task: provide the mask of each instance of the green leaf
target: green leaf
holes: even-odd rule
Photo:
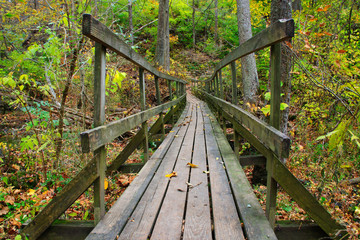
[[[77,213],[73,212],[69,214],[68,215],[72,217],[78,216],[77,215]]]
[[[281,103],[280,106],[280,110],[282,111],[289,107],[289,105],[285,103]]]
[[[265,116],[269,116],[270,114],[270,105],[266,105],[265,107],[261,108],[261,110]]]
[[[38,152],[42,151],[51,141],[49,140],[43,144],[38,150]]]
[[[270,101],[271,97],[271,93],[270,92],[266,92],[264,96],[267,101]]]

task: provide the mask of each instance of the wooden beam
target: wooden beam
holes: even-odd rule
[[[139,79],[140,99],[140,103],[141,111],[145,111],[146,109],[146,98],[145,85],[146,87],[145,80],[144,70],[143,68],[139,68]],[[148,143],[148,127],[147,120],[146,120],[142,122],[142,128],[144,131],[143,150],[143,161],[145,162],[147,161],[149,157],[148,148],[149,148]]]
[[[185,94],[179,98],[170,102],[152,108],[138,113],[130,116],[110,123],[84,132],[80,134],[81,140],[82,151],[85,153],[92,151],[112,141],[117,137],[139,125],[143,122],[165,110],[172,106],[177,104],[185,99]]]
[[[203,91],[201,91],[213,104],[217,105],[222,109],[226,111],[233,116],[233,118],[240,122],[247,128],[262,142],[277,155],[283,157],[288,157],[290,148],[290,141],[289,137],[284,134],[246,111],[237,106],[236,106],[221,99],[213,96]]]
[[[85,239],[87,235],[91,232],[94,227],[94,222],[92,221],[85,221],[75,220],[77,221],[69,220],[57,220],[37,239],[40,240],[50,240],[48,239],[54,240],[58,239],[73,240]]]
[[[84,35],[97,42],[100,43],[113,51],[117,53],[138,66],[143,68],[149,72],[161,78],[173,81],[186,83],[185,81],[161,72],[157,70],[154,66],[150,65],[145,59],[136,52],[112,31],[103,24],[94,18],[89,14],[84,14],[83,16],[82,31]]]
[[[215,67],[213,75],[205,81],[209,81],[215,78],[217,72],[224,67],[232,62],[245,56],[252,53],[274,44],[288,39],[294,36],[294,20],[290,19],[284,20],[284,19],[276,22],[272,24],[268,27],[242,44],[237,48],[231,52],[220,61]]]
[[[236,61],[232,61],[234,62],[231,62],[231,66],[232,82],[232,104],[237,105],[237,86],[236,69]]]
[[[21,231],[21,234],[26,236],[29,240],[36,239],[59,217],[79,198],[82,193],[86,191],[89,186],[99,177],[96,164],[97,160],[95,156],[68,184],[64,186],[61,192],[54,196],[50,203],[45,206],[41,212],[37,214],[35,218]]]
[[[244,168],[244,166],[255,165],[265,165],[266,163],[266,158],[262,155],[247,155],[245,156],[240,156],[239,159],[240,163]]]
[[[159,80],[157,76],[155,76],[155,83],[156,93],[157,105],[161,105],[161,97],[159,85]],[[162,139],[161,139],[162,141],[165,137],[165,133],[163,117],[163,113],[162,112],[159,114],[159,118],[161,123],[161,127]]]

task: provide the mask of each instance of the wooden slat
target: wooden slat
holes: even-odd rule
[[[204,125],[202,112],[198,104],[197,113],[197,123],[195,140],[192,161],[193,164],[198,165],[198,168],[191,169],[190,183],[194,184],[203,183],[189,190],[188,194],[186,211],[185,216],[186,220],[185,222],[183,240],[212,239],[210,208],[207,173],[202,171],[208,171],[207,167],[204,132]]]
[[[179,134],[180,127],[174,127],[172,131],[168,135],[168,136],[155,152],[150,159],[141,170],[139,174],[127,188],[120,198],[116,202],[110,210],[93,230],[86,239],[88,240],[93,239],[101,240],[106,239],[113,240],[124,227],[127,222],[130,221],[130,217],[135,207],[143,195],[154,175],[158,170],[160,164],[174,141],[178,139],[175,135]],[[188,107],[187,105],[184,111],[178,122],[180,124],[184,119],[188,112]]]
[[[317,224],[328,234],[332,237],[338,237],[340,238],[346,234],[346,231],[343,225],[338,224],[317,200],[307,190],[286,167],[280,160],[275,158],[274,161],[273,177],[293,199],[298,203],[300,207],[304,209]]]
[[[233,118],[240,122],[247,128],[257,137],[269,148],[277,155],[281,157],[288,157],[290,148],[290,141],[289,137],[273,127],[262,121],[248,112],[244,110],[239,107],[225,101],[219,98],[217,98],[203,91],[200,92],[205,95],[215,106],[218,105],[220,109],[226,111],[233,116]]]
[[[89,14],[84,14],[83,16],[82,31],[84,35],[97,42],[100,43],[115,52],[137,65],[152,73],[160,78],[166,79],[179,82],[186,83],[185,81],[161,72],[151,65],[141,56],[137,53],[111,30],[103,24],[94,18]]]
[[[56,195],[44,208],[41,212],[37,214],[35,218],[23,229],[21,233],[25,235],[30,239],[36,239],[67,209],[73,204],[76,200],[99,176],[97,171],[96,164],[96,158],[93,158],[67,185],[63,188],[61,192]]]
[[[211,190],[211,196],[213,215],[215,238],[218,239],[245,239],[243,233],[239,217],[234,200],[223,165],[223,158],[221,157],[210,121],[210,117],[211,117],[212,121],[217,121],[213,115],[209,117],[209,110],[204,119],[205,131],[206,147],[209,170]]]
[[[231,52],[220,61],[215,67],[213,75],[205,81],[209,81],[215,78],[217,72],[224,67],[234,61],[240,58],[257,51],[274,44],[288,39],[294,36],[294,19],[289,19],[287,20],[280,20],[272,24],[268,27],[242,44],[237,48]]]
[[[250,155],[246,156],[240,156],[239,159],[241,166],[245,166],[254,165],[265,165],[266,163],[266,158],[262,155]]]
[[[82,151],[85,153],[96,150],[98,148],[112,141],[117,137],[139,125],[143,122],[165,110],[172,106],[176,105],[184,99],[186,95],[184,95],[179,98],[170,102],[152,108],[127,117],[93,129],[84,132],[80,134],[81,140]]]
[[[264,213],[245,175],[240,164],[232,150],[226,138],[223,134],[221,128],[217,122],[213,121],[211,123],[214,130],[215,137],[222,156],[233,192],[236,203],[240,211],[241,218],[244,223],[247,239],[277,239],[269,223],[266,218]],[[214,116],[207,107],[205,108],[210,117],[214,118]]]
[[[190,104],[190,108],[192,108],[190,123],[185,123],[189,125],[185,137],[178,155],[174,170],[179,175],[175,178],[172,178],[169,184],[159,213],[153,230],[151,235],[151,239],[181,239],[183,219],[185,207],[187,187],[186,182],[188,181],[190,172],[190,167],[186,164],[191,161],[194,140],[196,127],[196,107],[194,104]],[[184,189],[184,192],[178,190],[179,188]]]
[[[172,172],[180,149],[188,127],[190,125],[183,126],[180,124],[180,129],[171,145],[170,150],[166,154],[161,164],[157,170],[155,175],[152,180],[141,199],[138,203],[136,208],[132,214],[123,230],[120,234],[118,239],[147,239],[153,227],[165,193],[170,180],[164,176]],[[187,117],[185,121],[189,121]]]

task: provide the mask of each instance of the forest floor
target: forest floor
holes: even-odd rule
[[[20,151],[20,141],[26,136],[25,125],[27,118],[26,113],[18,109],[0,113],[0,168],[2,181],[0,183],[0,239],[14,239],[17,235],[22,224],[37,214],[66,183],[83,167],[92,156],[85,156],[81,153],[78,135],[86,126],[79,124],[68,126],[68,139],[72,140],[64,146],[63,163],[58,171],[48,171],[46,179],[41,173],[45,165],[37,158],[39,154],[36,150]],[[292,141],[290,156],[287,162],[288,168],[325,207],[335,219],[342,223],[346,224],[351,239],[357,239],[360,233],[360,204],[359,184],[350,184],[346,179],[360,177],[359,169],[355,169],[350,166],[340,166],[336,172],[324,169],[331,166],[331,159],[327,159],[324,155],[324,146],[320,143],[316,144],[312,141],[304,141],[308,139],[316,139],[317,134],[308,129],[304,129],[295,119],[289,122],[291,132],[290,136]],[[187,76],[194,78],[198,77],[209,68],[209,63],[215,62],[212,58],[192,50],[177,55],[174,63],[183,66],[187,64]],[[307,214],[281,189],[279,189],[276,220],[292,220],[311,221]],[[93,220],[92,195],[91,187],[61,216],[62,219]],[[121,174],[117,173],[107,177],[106,202],[107,200],[107,211],[135,177],[135,174]],[[107,146],[109,160],[122,150],[136,130],[126,134]],[[120,107],[121,111],[111,113],[107,120],[111,121],[120,118],[138,111],[139,107],[128,102],[127,107],[114,104],[113,108]],[[266,200],[266,186],[260,185],[254,185],[254,190],[264,208]],[[155,87],[151,85],[153,81],[148,81],[147,101],[150,106],[155,105]],[[137,72],[131,67],[125,64],[120,69],[127,73],[127,79],[136,79]],[[142,158],[141,151],[137,151],[129,157],[128,162],[141,162]],[[161,85],[162,98],[167,98],[167,86],[164,81]],[[252,180],[252,167],[246,167],[245,171],[250,181]],[[69,101],[69,108],[77,110],[76,101]],[[51,160],[45,163],[47,169],[52,170]],[[291,110],[295,116],[298,106],[293,105]],[[51,150],[46,157],[48,159],[53,157]],[[342,179],[336,178],[341,173]],[[68,118],[70,123],[75,119]],[[91,112],[87,112],[87,116],[91,116]],[[75,98],[75,92],[70,98]],[[156,150],[154,142],[152,146]]]

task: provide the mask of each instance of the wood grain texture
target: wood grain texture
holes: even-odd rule
[[[100,126],[90,130],[84,132],[80,134],[81,140],[82,151],[85,153],[96,150],[98,148],[114,140],[115,138],[139,125],[150,118],[171,107],[181,102],[185,99],[185,94],[179,98],[170,102],[163,104],[127,117],[110,123],[106,125]]]
[[[232,118],[236,120],[250,130],[253,135],[254,135],[277,155],[281,157],[288,157],[290,148],[290,141],[289,137],[273,127],[262,121],[253,115],[237,106],[236,106],[221,99],[213,96],[203,91],[200,92],[209,100],[210,100],[213,105],[218,107],[221,111],[226,111],[231,114]]]
[[[214,133],[222,156],[233,192],[236,203],[240,212],[241,218],[245,227],[247,239],[277,239],[274,232],[266,218],[264,212],[261,207],[245,174],[243,171],[241,166],[225,137],[220,126],[216,121],[212,121],[211,124],[214,129]],[[207,113],[211,117],[215,119],[213,115],[208,108],[205,108]]]
[[[212,127],[211,121],[216,121],[216,118],[207,111],[204,120],[205,129],[206,149],[209,168],[210,182],[211,190],[212,212],[214,225],[215,239],[245,239],[242,229],[240,220],[228,180],[224,167],[222,157],[216,141]]]
[[[190,183],[195,184],[201,183],[201,184],[189,190],[188,193],[187,204],[185,216],[186,221],[185,222],[183,238],[185,240],[193,240],[212,239],[211,219],[210,212],[210,205],[208,185],[208,177],[207,173],[202,171],[207,171],[207,164],[205,146],[203,115],[199,104],[197,104],[197,123],[192,161],[193,164],[198,165],[198,168],[191,169]]]
[[[89,235],[86,239],[109,239],[113,240],[122,230],[127,222],[131,220],[130,217],[138,203],[140,199],[144,194],[145,190],[147,190],[150,182],[154,177],[154,175],[158,170],[160,164],[163,160],[174,140],[179,139],[174,136],[179,134],[179,127],[174,127],[172,131],[155,152],[150,159],[141,170],[138,176],[133,181],[109,211]],[[184,119],[188,111],[188,105],[185,109],[178,122],[180,124]]]
[[[173,81],[181,82],[186,84],[185,81],[161,72],[157,70],[154,66],[150,65],[144,58],[137,53],[111,30],[94,18],[89,14],[84,14],[83,16],[82,31],[84,35],[110,49],[138,66],[143,68],[149,72],[152,73],[160,78],[167,79]]]
[[[164,195],[168,186],[170,179],[165,177],[165,175],[170,173],[173,171],[175,163],[189,125],[183,126],[182,124],[178,124],[180,129],[174,138],[169,151],[165,155],[162,162],[152,180],[141,199],[138,203],[136,208],[132,214],[123,230],[119,236],[119,239],[147,239],[152,230],[163,200]],[[187,117],[186,120],[187,122],[189,117]],[[186,115],[189,116],[190,112]]]
[[[185,209],[187,184],[185,183],[189,180],[190,168],[187,163],[191,161],[194,140],[197,120],[196,115],[197,110],[195,104],[190,103],[191,113],[191,118],[186,120],[186,122],[182,125],[189,125],[178,155],[174,170],[178,176],[170,181],[159,213],[153,230],[151,235],[151,239],[181,239],[183,219]],[[178,190],[179,188],[186,190],[183,192]]]

